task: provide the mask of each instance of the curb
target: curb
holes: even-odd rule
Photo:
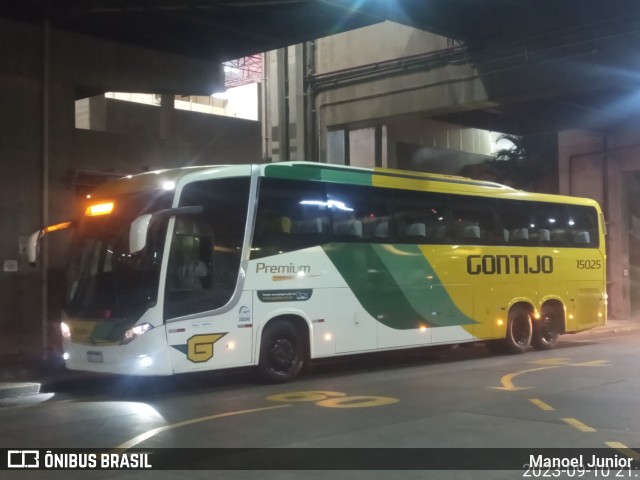
[[[21,382],[2,382],[0,385],[0,399],[13,398],[40,394],[41,383]]]

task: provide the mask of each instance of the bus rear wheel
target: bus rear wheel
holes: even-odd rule
[[[540,319],[535,322],[533,332],[531,343],[534,348],[538,350],[549,350],[555,348],[558,342],[560,333],[560,321],[555,310],[550,307],[542,307],[540,314]]]
[[[505,341],[505,348],[507,353],[516,354],[524,353],[528,348],[531,342],[533,330],[531,318],[529,310],[522,306],[513,306],[509,312],[506,336]]]
[[[304,344],[299,331],[291,322],[284,320],[274,320],[266,326],[262,336],[258,369],[263,379],[276,383],[282,383],[290,381],[296,377],[303,368],[305,361]]]

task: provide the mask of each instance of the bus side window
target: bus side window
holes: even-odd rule
[[[242,249],[248,208],[249,188],[249,179],[245,177],[199,181],[187,184],[182,191],[179,206],[202,206],[204,211],[196,216],[179,216],[175,218],[168,263],[165,292],[164,317],[168,319],[214,310],[227,304],[233,296],[238,282]]]
[[[211,289],[212,283],[211,271],[213,263],[213,234],[207,224],[184,218],[177,218],[175,222],[171,259],[168,272],[169,288],[175,291],[183,291],[207,289]]]
[[[392,240],[393,232],[389,225],[391,205],[391,193],[389,189],[365,186],[327,183],[327,191],[328,213],[331,226],[331,240],[335,242],[388,242]],[[377,227],[386,223],[386,236],[381,236],[384,227]]]
[[[410,191],[399,190],[394,192],[393,200],[394,220],[400,234],[400,242],[411,244],[441,244],[446,243],[446,226],[450,218],[450,212],[448,198],[446,194],[432,192]]]
[[[519,246],[533,245],[537,242],[538,236],[537,228],[535,224],[534,213],[534,202],[530,202],[514,200],[500,200],[499,205],[504,239],[507,244]]]
[[[319,182],[273,178],[261,178],[260,183],[257,212],[251,250],[251,258],[255,259],[319,245],[326,241],[328,229],[327,202],[323,184]]]
[[[569,205],[567,208],[568,211],[567,226],[571,236],[570,241],[571,245],[575,247],[597,247],[599,242],[598,237],[598,214],[594,208],[585,206]]]
[[[451,195],[450,199],[452,214],[452,218],[449,224],[450,235],[453,242],[461,244],[472,244],[499,245],[504,243],[504,235],[500,223],[498,212],[498,204],[495,199],[486,197],[471,197],[460,195]]]

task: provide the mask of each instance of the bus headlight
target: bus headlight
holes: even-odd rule
[[[136,325],[129,329],[124,332],[122,339],[121,344],[127,344],[143,334],[152,328],[152,325],[147,323],[143,323],[145,324]]]
[[[144,355],[140,355],[138,358],[139,366],[143,368],[147,368],[152,366],[153,362],[153,360],[150,356]]]
[[[65,322],[61,322],[60,326],[61,330],[61,334],[64,340],[70,341],[71,339],[71,332],[70,328]]]

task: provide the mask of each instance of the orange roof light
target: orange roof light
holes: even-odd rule
[[[114,208],[114,202],[109,202],[107,203],[103,203],[91,205],[87,207],[85,214],[88,216],[93,216],[106,215],[111,214]]]
[[[68,228],[72,225],[72,222],[63,222],[58,224],[57,224],[46,227],[43,231],[44,234],[50,233],[54,231],[60,230]]]

